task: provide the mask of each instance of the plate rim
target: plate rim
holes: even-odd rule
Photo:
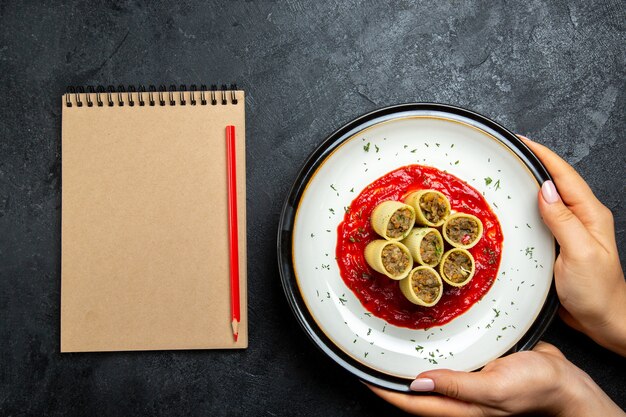
[[[479,123],[495,131],[501,137],[494,137],[517,156],[540,184],[552,178],[539,160],[525,144],[513,133],[494,121],[476,112],[448,104],[426,102],[428,103],[403,103],[380,108],[354,118],[326,137],[307,158],[291,187],[282,207],[278,228],[277,245],[278,264],[282,287],[293,314],[308,337],[317,347],[345,370],[362,380],[379,387],[401,392],[412,392],[409,388],[410,380],[381,372],[359,362],[345,353],[320,329],[308,309],[297,285],[293,264],[292,254],[293,234],[296,211],[307,185],[319,167],[337,148],[356,133],[348,134],[357,129],[376,119],[397,114],[408,111],[437,111],[467,118]],[[553,278],[545,301],[537,317],[528,330],[506,355],[517,351],[530,350],[536,345],[556,315],[559,305]],[[555,241],[555,257],[559,255],[559,247]]]

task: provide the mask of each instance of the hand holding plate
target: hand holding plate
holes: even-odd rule
[[[559,242],[561,250],[554,267],[556,289],[563,308],[560,315],[568,325],[586,334],[598,343],[626,357],[626,286],[616,244],[613,217],[611,211],[598,200],[582,177],[567,163],[549,149],[525,138],[521,138],[541,160],[553,177],[559,193],[551,181],[546,181],[542,186],[538,199],[539,207],[543,220]]]
[[[592,415],[613,416],[624,415],[618,406],[591,380],[589,376],[566,359],[557,348],[549,344],[541,342],[531,351],[519,352],[496,360],[487,364],[481,371],[472,373],[447,370],[435,370],[421,373],[411,386],[412,390],[435,392],[443,395],[414,395],[397,393],[370,386],[371,390],[386,401],[410,413],[426,417],[431,416],[443,417],[504,416],[532,413],[554,416],[559,415],[575,417]]]

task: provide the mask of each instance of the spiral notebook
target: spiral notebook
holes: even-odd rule
[[[208,89],[204,86],[151,88],[70,88],[62,99],[62,224],[61,287],[61,352],[234,348],[246,348],[248,342],[246,290],[245,132],[244,93],[234,86]],[[241,317],[238,341],[233,338],[230,294],[227,165],[225,127],[235,125],[238,211],[239,274]]]

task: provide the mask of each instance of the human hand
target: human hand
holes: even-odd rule
[[[537,156],[551,174],[558,189],[558,194],[551,180],[544,183],[538,197],[539,209],[545,223],[560,244],[560,253],[554,265],[555,285],[562,307],[560,315],[568,325],[586,334],[599,344],[626,357],[626,285],[617,250],[612,212],[598,200],[582,177],[566,162],[546,147],[519,136]]]
[[[367,385],[371,390],[386,401],[409,413],[426,417],[439,417],[506,416],[524,413],[540,413],[545,415],[570,417],[585,416],[601,416],[605,417],[625,415],[619,408],[591,379],[588,375],[568,361],[557,348],[541,341],[532,351],[519,352],[490,362],[479,372],[470,373],[447,370],[433,370],[422,373],[411,385],[412,389],[418,391],[431,391],[444,395],[412,395],[393,392]]]

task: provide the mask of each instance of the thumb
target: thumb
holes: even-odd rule
[[[560,197],[553,182],[549,180],[542,184],[538,199],[539,203],[539,210],[545,224],[549,228],[561,247],[561,251],[566,253],[580,248],[580,242],[585,242],[592,238],[588,231],[582,223],[564,203]]]
[[[420,381],[432,380],[434,384],[432,391],[442,394],[448,397],[472,403],[482,403],[486,394],[492,389],[493,381],[489,382],[481,372],[474,372],[470,373],[466,372],[443,369],[439,370],[428,371],[421,374],[415,382]],[[413,389],[413,383],[411,388]]]

